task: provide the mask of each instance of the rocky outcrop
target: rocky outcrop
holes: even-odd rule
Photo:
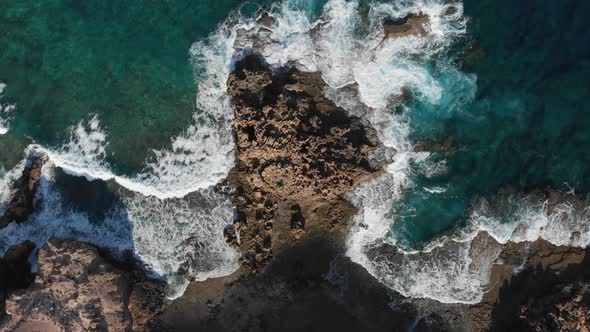
[[[565,283],[559,283],[551,285],[550,291],[546,293],[539,291],[535,294],[530,294],[525,303],[520,305],[515,315],[513,315],[510,326],[518,326],[521,331],[560,331],[565,332],[574,331],[585,332],[590,331],[590,284],[587,280],[583,282]],[[498,331],[501,327],[495,329]]]
[[[143,331],[148,328],[151,320],[158,314],[163,301],[163,283],[144,279],[132,268],[124,269],[102,256],[97,247],[70,239],[61,240],[51,239],[38,251],[38,272],[32,285],[24,289],[14,291],[6,300],[6,310],[8,315],[4,320],[1,326],[3,330],[86,331]]]
[[[34,158],[25,168],[22,175],[14,184],[16,191],[12,198],[8,204],[4,213],[0,219],[0,229],[5,227],[12,222],[23,223],[32,214],[34,207],[34,201],[41,175],[42,162],[42,158]]]
[[[234,130],[236,145],[236,166],[227,181],[237,189],[231,196],[237,208],[234,225],[225,230],[226,239],[240,248],[244,254],[246,265],[259,272],[273,255],[273,251],[279,245],[298,238],[315,222],[327,227],[339,223],[316,217],[330,210],[350,211],[349,204],[340,197],[359,182],[378,172],[369,161],[369,154],[378,144],[375,133],[372,129],[364,127],[360,119],[349,115],[323,95],[324,83],[318,73],[306,73],[290,68],[272,70],[259,56],[251,54],[238,61],[228,79],[227,84],[234,108]]]
[[[233,101],[235,120],[236,152],[239,171],[243,174],[248,185],[253,188],[261,188],[280,199],[295,201],[315,199],[320,201],[333,199],[350,190],[353,184],[374,171],[368,163],[368,154],[378,143],[367,138],[376,136],[371,129],[364,128],[360,119],[348,115],[323,96],[324,83],[318,73],[305,73],[292,69],[274,73],[254,54],[240,61],[228,80],[228,92]]]
[[[428,34],[429,30],[430,19],[428,15],[421,13],[410,13],[399,19],[387,19],[383,22],[384,28],[385,38],[397,38],[409,36],[425,36]]]

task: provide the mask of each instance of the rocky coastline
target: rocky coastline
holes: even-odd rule
[[[36,244],[28,240],[9,248],[0,260],[0,330],[7,331],[141,331],[151,330],[155,318],[160,314],[164,301],[165,283],[148,277],[130,251],[117,255],[106,249],[72,239],[52,239],[38,248]],[[14,184],[14,193],[1,219],[3,228],[12,223],[23,223],[34,212],[36,195],[39,185],[43,163],[43,157],[34,157],[26,165],[21,176]],[[35,268],[30,264],[34,260]]]
[[[234,63],[227,85],[234,113],[235,167],[217,189],[227,195],[236,208],[231,225],[222,230],[227,243],[242,254],[240,270],[226,277],[191,282],[184,295],[173,301],[164,299],[164,282],[149,278],[131,253],[115,254],[103,248],[71,239],[52,239],[38,248],[28,240],[9,249],[0,260],[0,329],[18,331],[40,330],[49,331],[366,331],[587,331],[590,324],[590,258],[588,249],[553,245],[543,240],[501,245],[483,232],[479,235],[486,248],[501,248],[500,256],[492,267],[489,285],[482,302],[474,305],[445,304],[425,299],[407,299],[384,286],[366,271],[346,257],[346,238],[356,208],[343,197],[357,185],[381,174],[384,170],[373,158],[381,146],[375,131],[360,119],[349,114],[324,96],[324,84],[319,73],[308,73],[289,67],[272,69],[253,51],[241,57]],[[26,221],[35,208],[35,197],[41,176],[42,158],[36,158],[29,163],[15,184],[14,194],[0,220],[0,228]],[[419,13],[384,22],[385,38],[428,34],[429,16]],[[416,143],[415,150],[448,155],[456,150],[450,137],[442,142],[424,141]],[[556,191],[547,191],[545,195],[550,205],[569,198]],[[29,263],[35,260],[36,270]]]

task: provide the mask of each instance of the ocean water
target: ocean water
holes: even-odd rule
[[[407,197],[401,212],[403,222],[398,222],[395,229],[411,242],[427,241],[443,229],[451,227],[465,215],[465,211],[474,195],[482,196],[494,194],[502,187],[524,192],[548,188],[585,193],[590,189],[590,152],[585,147],[590,141],[587,129],[590,125],[590,101],[584,97],[590,93],[590,85],[584,84],[590,71],[590,32],[582,13],[590,7],[580,1],[567,1],[559,4],[543,1],[538,3],[526,2],[516,4],[505,1],[464,2],[465,14],[471,18],[470,31],[473,47],[466,51],[467,60],[461,64],[461,72],[476,74],[476,92],[468,81],[451,76],[445,84],[448,95],[441,105],[419,104],[408,106],[419,111],[410,114],[414,139],[428,137],[440,141],[451,136],[458,152],[445,160],[449,171],[439,176],[418,178],[418,185],[423,188],[442,187],[447,190],[443,193],[430,193],[424,189],[415,191]],[[493,11],[496,15],[484,15],[488,11]]]
[[[390,157],[384,175],[360,186],[348,198],[360,209],[348,238],[348,256],[392,289],[410,297],[427,297],[446,302],[477,303],[483,294],[490,266],[500,249],[481,241],[477,234],[484,229],[500,243],[546,238],[553,243],[586,246],[590,243],[587,213],[564,203],[548,214],[543,201],[531,193],[548,188],[583,195],[590,189],[589,116],[590,29],[584,17],[590,6],[582,1],[525,1],[516,3],[505,0],[462,1],[428,0],[314,0],[250,1],[206,1],[142,3],[122,1],[55,1],[51,2],[15,1],[0,3],[0,203],[0,213],[11,195],[10,185],[33,155],[46,158],[38,201],[41,208],[27,222],[0,230],[0,252],[28,237],[40,245],[50,237],[72,237],[120,250],[132,250],[154,276],[170,281],[169,297],[180,296],[189,281],[229,274],[238,267],[239,254],[225,245],[222,228],[232,222],[232,205],[212,188],[233,167],[232,110],[224,87],[233,60],[243,52],[260,52],[273,67],[291,65],[305,71],[319,71],[327,84],[325,94],[350,113],[362,117],[375,128]],[[382,20],[420,12],[430,15],[429,35],[383,40]],[[452,142],[454,154],[415,152],[413,146],[424,139]],[[263,30],[255,16],[264,6],[275,21]],[[390,101],[409,90],[414,98],[392,110]]]

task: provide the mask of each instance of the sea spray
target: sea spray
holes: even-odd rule
[[[113,180],[122,186],[146,196],[154,196],[161,199],[182,197],[190,193],[213,186],[226,176],[233,165],[233,140],[231,134],[233,114],[226,91],[226,81],[229,74],[229,67],[233,52],[235,30],[221,29],[205,41],[196,42],[189,51],[195,68],[195,78],[197,82],[196,110],[193,115],[193,122],[179,135],[171,140],[170,149],[154,150],[152,156],[145,163],[144,169],[138,174],[133,176],[125,176],[116,174],[105,160],[108,143],[108,129],[101,126],[99,115],[94,115],[89,121],[81,121],[69,129],[70,135],[69,141],[62,146],[53,148],[39,146],[57,166],[72,175],[84,176],[88,179]]]
[[[4,214],[6,207],[13,195],[15,191],[15,189],[13,185],[20,176],[25,168],[25,160],[21,160],[16,166],[9,170],[1,169],[0,172],[0,215]]]
[[[15,105],[2,102],[4,91],[7,85],[1,82],[0,83],[0,135],[6,134],[9,129],[9,124],[14,114],[16,107]]]
[[[129,221],[132,226],[134,250],[143,263],[156,273],[165,277],[170,283],[168,298],[175,298],[183,294],[190,280],[200,281],[230,274],[239,267],[239,254],[226,244],[222,230],[232,222],[233,207],[229,201],[219,193],[209,189],[193,193],[181,198],[172,198],[163,200],[153,197],[148,197],[135,193],[129,193],[123,196],[123,200]]]
[[[76,206],[76,201],[68,191],[76,189],[63,183],[63,179],[71,176],[66,173],[58,174],[62,171],[36,147],[32,146],[28,150],[29,155],[37,155],[45,159],[38,191],[35,199],[37,210],[24,224],[12,223],[0,231],[0,254],[12,246],[28,239],[41,246],[50,238],[73,238],[102,247],[112,249],[114,253],[121,253],[126,250],[131,250],[151,276],[169,281],[169,297],[174,298],[181,295],[189,281],[221,276],[231,273],[238,268],[238,253],[227,246],[223,237],[223,228],[231,221],[233,208],[226,198],[212,190],[193,193],[182,198],[160,199],[153,196],[144,196],[121,187],[113,187],[116,194],[113,201],[97,216],[94,211]],[[3,176],[3,181],[12,182],[22,172],[24,161]],[[99,196],[107,194],[98,192]]]

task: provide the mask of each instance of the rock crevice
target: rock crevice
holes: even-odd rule
[[[293,68],[270,68],[259,55],[251,54],[236,62],[227,82],[228,93],[231,98],[234,112],[234,131],[236,146],[236,166],[227,181],[238,190],[231,196],[238,210],[233,226],[225,230],[226,239],[240,248],[244,254],[245,262],[256,271],[260,271],[272,256],[272,252],[277,246],[298,238],[311,226],[330,227],[335,224],[317,225],[325,222],[325,218],[317,218],[319,211],[335,209],[321,209],[322,206],[337,206],[336,210],[351,210],[341,196],[351,190],[355,185],[380,171],[369,163],[369,155],[379,144],[373,129],[364,126],[360,118],[350,115],[323,95],[325,85],[319,73],[306,73]]]

